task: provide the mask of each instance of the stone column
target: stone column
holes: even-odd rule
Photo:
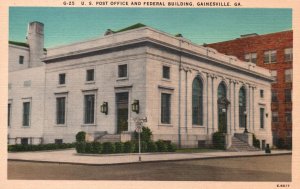
[[[229,79],[228,93],[228,97],[227,97],[230,102],[230,103],[227,108],[227,133],[231,134],[232,132],[231,112],[232,106],[232,102],[231,98],[232,94],[231,87],[232,89],[231,85],[232,81],[231,83],[231,79]]]
[[[211,75],[210,73],[206,73],[207,80],[206,87],[206,95],[207,93],[206,100],[206,108],[207,106],[206,110],[207,112],[206,116],[207,114],[206,120],[207,118],[207,133],[209,136],[212,132],[212,105],[211,107],[212,101],[212,93],[211,86],[212,84]]]
[[[211,99],[212,105],[211,103],[212,111],[212,131],[213,133],[217,131],[217,121],[215,120],[218,120],[217,113],[217,108],[216,93],[217,91],[215,89],[215,83],[217,76],[213,74],[212,73],[211,80],[212,81],[211,84],[212,96],[211,94],[212,101]]]

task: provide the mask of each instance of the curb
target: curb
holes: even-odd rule
[[[12,159],[8,159],[8,161],[27,162],[38,163],[42,163],[61,164],[76,165],[95,166],[106,166],[121,165],[138,164],[151,163],[158,162],[158,163],[162,162],[166,162],[185,161],[199,160],[218,159],[238,158],[247,157],[251,157],[270,156],[291,155],[292,155],[292,152],[283,152],[285,153],[269,154],[251,154],[245,155],[225,156],[221,156],[205,157],[185,158],[178,159],[162,160],[149,160],[138,162],[140,161],[129,162],[109,163],[87,163],[67,162],[56,162],[52,161],[32,160]]]

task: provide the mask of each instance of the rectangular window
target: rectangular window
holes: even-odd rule
[[[19,64],[23,64],[24,62],[24,56],[19,56]]]
[[[292,123],[292,112],[285,112],[285,118],[287,124],[288,122],[288,124]]]
[[[267,63],[265,64],[270,63],[276,63],[276,50],[268,50],[270,51],[265,51],[264,54],[264,63]]]
[[[260,97],[263,98],[264,96],[264,90],[260,90]]]
[[[63,144],[63,139],[55,139],[55,144]]]
[[[277,99],[278,94],[276,90],[272,90],[272,102],[278,102],[278,97]]]
[[[171,122],[171,94],[163,93],[161,95],[161,123],[168,124],[172,123]]]
[[[30,102],[23,102],[23,126],[29,126],[30,118]]]
[[[278,112],[272,112],[272,122],[274,123],[278,123]]]
[[[249,54],[245,54],[245,61],[247,62],[251,62],[256,64],[257,60],[257,53],[247,53]]]
[[[170,79],[170,67],[167,66],[163,66],[163,78],[166,79]]]
[[[65,73],[61,73],[60,75],[59,73],[59,85],[64,85],[65,84],[66,74]]]
[[[292,100],[292,90],[290,89],[285,89],[285,102],[291,102]]]
[[[93,94],[89,94],[91,95],[85,95],[84,98],[84,124],[94,124],[95,105],[95,95]]]
[[[285,62],[289,62],[293,60],[293,48],[286,48],[284,51],[284,56]]]
[[[86,81],[94,81],[94,69],[88,69],[90,70],[86,70]]]
[[[56,98],[56,124],[65,124],[65,109],[66,97],[60,97]]]
[[[264,119],[265,109],[264,108],[260,108],[260,128],[264,128]]]
[[[7,121],[9,127],[11,125],[10,121],[11,123],[11,105],[9,102],[8,107],[8,120]]]
[[[28,145],[29,143],[29,142],[28,138],[21,138],[21,144],[24,145]]]
[[[122,64],[124,65],[118,65],[118,77],[121,78],[126,78],[127,76],[127,64]]]
[[[277,83],[277,70],[271,70],[271,76],[272,76],[274,80],[273,83]]]
[[[286,69],[285,72],[285,82],[292,82],[292,69]]]

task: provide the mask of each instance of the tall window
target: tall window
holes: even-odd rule
[[[86,70],[86,81],[94,81],[94,69],[88,69],[90,70]]]
[[[285,89],[285,102],[291,102],[292,100],[292,93],[291,89]]]
[[[260,92],[260,97],[263,98],[264,96],[264,90],[261,89]]]
[[[260,128],[264,128],[264,116],[265,112],[264,114],[265,110],[264,108],[260,108]]]
[[[66,74],[65,73],[61,73],[60,75],[59,73],[59,85],[64,85],[65,84],[65,80]]]
[[[65,124],[65,107],[66,97],[60,97],[56,98],[56,124]]]
[[[246,91],[244,87],[241,87],[239,93],[239,123],[240,127],[245,127],[245,123],[246,119],[245,121],[246,105]]]
[[[30,116],[30,102],[23,102],[23,126],[29,126]]]
[[[271,70],[271,76],[272,76],[274,80],[273,83],[277,83],[277,70]]]
[[[256,64],[257,60],[257,53],[247,53],[249,54],[245,54],[245,61],[247,62],[251,62]]]
[[[166,79],[170,79],[170,67],[167,66],[163,66],[163,78]]]
[[[276,90],[272,90],[271,93],[272,97],[271,95],[272,100],[271,98],[272,102],[278,102],[278,98],[277,95],[278,97],[278,92]]]
[[[292,82],[292,69],[286,69],[285,72],[285,82]]]
[[[8,107],[8,121],[7,122],[9,127],[11,125],[10,121],[11,123],[11,105],[9,102]]]
[[[171,94],[163,93],[161,95],[161,123],[168,124],[172,123],[171,122]]]
[[[265,51],[264,54],[264,63],[276,63],[276,50],[268,50],[270,51]]]
[[[287,124],[291,124],[292,122],[292,112],[285,112],[285,119]]]
[[[203,85],[201,79],[198,77],[196,77],[193,82],[192,85],[192,115],[193,125],[202,125],[203,123]]]
[[[226,87],[223,81],[221,84],[220,82],[220,85],[218,87],[218,98],[226,97]]]
[[[272,112],[272,122],[274,123],[278,123],[279,119],[278,118],[278,112]]]
[[[124,65],[119,65],[118,68],[118,77],[121,78],[126,78],[127,76],[127,64],[122,64]]]
[[[92,124],[94,123],[95,103],[95,95],[93,94],[89,94],[91,95],[85,95],[84,98],[84,123],[87,124]]]
[[[286,48],[284,51],[284,56],[285,62],[288,62],[293,60],[293,48]]]
[[[19,56],[19,64],[23,64],[24,62],[24,56]]]

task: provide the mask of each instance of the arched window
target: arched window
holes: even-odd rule
[[[224,97],[226,97],[226,87],[224,83],[225,82],[221,82],[218,87],[218,99]]]
[[[202,125],[203,123],[203,87],[202,80],[198,77],[196,77],[193,82],[192,85],[192,113],[193,125]]]
[[[218,87],[218,121],[218,131],[221,132],[226,133],[227,131],[227,105],[226,90],[226,86],[224,82],[221,82]]]
[[[245,123],[246,119],[245,115],[246,111],[246,91],[244,87],[241,87],[239,93],[239,123],[240,127],[245,127]]]

